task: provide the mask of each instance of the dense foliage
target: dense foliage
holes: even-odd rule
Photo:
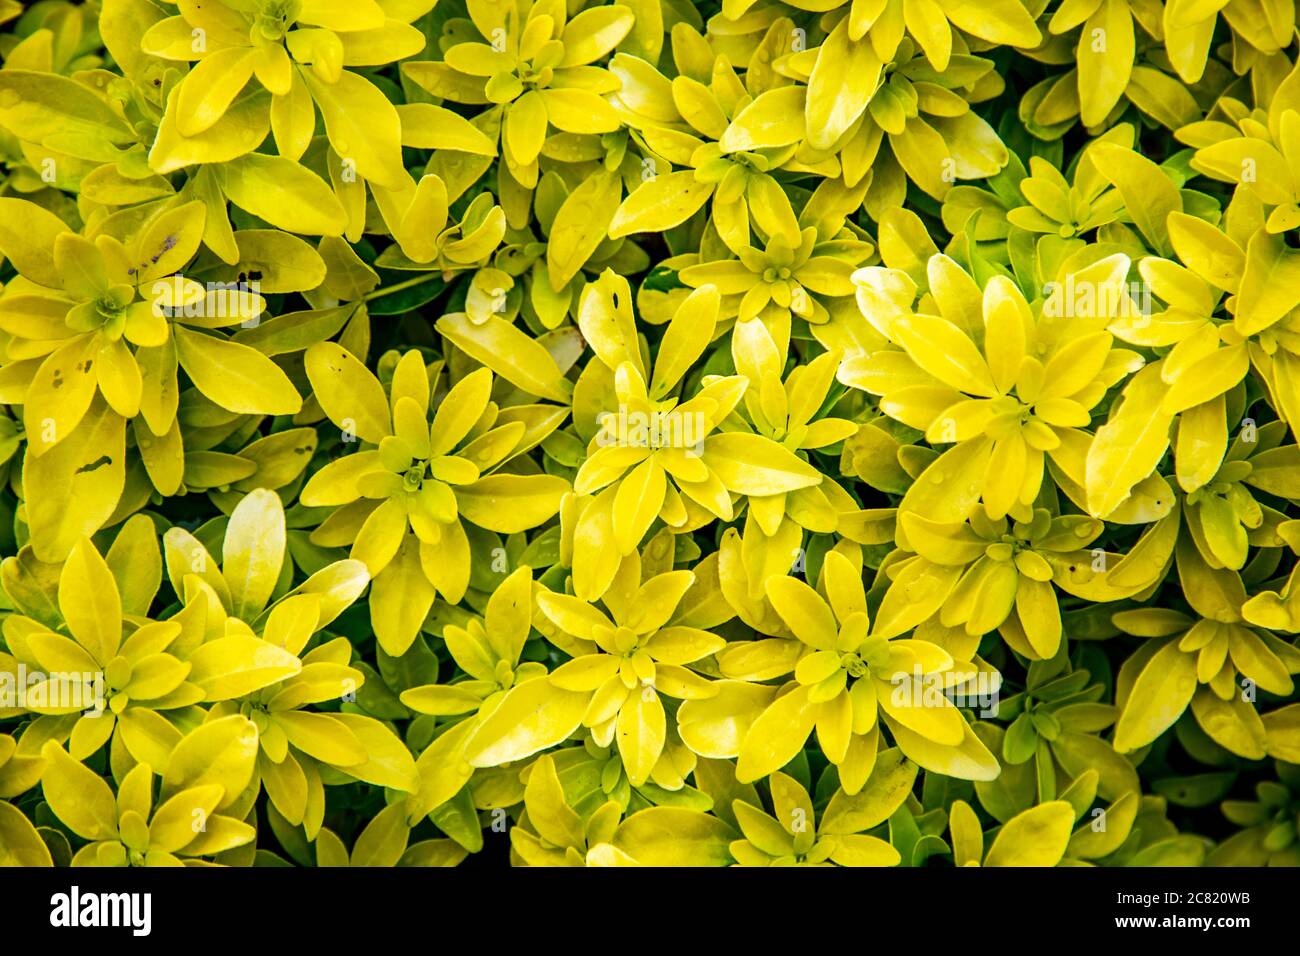
[[[1293,865],[1299,862],[1300,618],[1300,89],[1294,0],[593,0],[38,0],[0,0],[0,598],[0,863],[24,865],[456,865],[472,854],[525,865]]]

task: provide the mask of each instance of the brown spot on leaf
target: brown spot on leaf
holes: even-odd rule
[[[93,472],[106,465],[111,465],[113,460],[111,456],[105,455],[77,469],[78,474]]]

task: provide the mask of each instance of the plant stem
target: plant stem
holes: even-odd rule
[[[440,274],[434,272],[375,290],[365,295],[363,301],[369,301],[437,279],[441,278]]]

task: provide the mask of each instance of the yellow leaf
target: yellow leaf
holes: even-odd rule
[[[1146,664],[1133,685],[1115,729],[1114,747],[1121,753],[1129,752],[1152,742],[1181,716],[1192,699],[1197,687],[1196,658],[1179,650],[1177,639],[1168,639]]]
[[[387,806],[372,819],[357,838],[352,851],[351,862],[352,866],[383,867],[394,867],[405,852],[411,831],[406,822],[404,806],[399,802]]]
[[[1134,59],[1134,32],[1133,15],[1126,0],[1102,0],[1101,4],[1082,26],[1076,53],[1081,120],[1086,127],[1098,126],[1118,102],[1129,82]]]
[[[1023,866],[1044,867],[1055,866],[1063,857],[1069,842],[1074,821],[1074,810],[1068,802],[1058,800],[1044,803],[1018,814],[1003,825],[988,852],[985,862],[985,866]]]
[[[47,847],[34,826],[18,809],[8,802],[0,801],[0,867],[53,867],[53,861]]]
[[[255,49],[245,46],[215,50],[199,61],[180,85],[180,91],[174,103],[177,127],[180,134],[186,136],[198,135],[214,125],[222,116],[254,73]]]
[[[465,754],[467,761],[474,767],[491,767],[522,759],[565,740],[579,727],[591,694],[564,690],[544,680],[532,680],[517,686],[508,692],[493,712],[481,722],[467,742]]]
[[[1098,429],[1087,455],[1087,492],[1089,512],[1097,517],[1105,517],[1113,512],[1128,496],[1135,485],[1151,474],[1167,449],[1173,416],[1163,410],[1162,404],[1168,388],[1161,379],[1160,362],[1145,367],[1130,380],[1106,423]]]
[[[616,733],[619,752],[629,779],[633,786],[639,786],[645,782],[662,752],[666,738],[666,719],[664,709],[658,694],[648,687],[633,690],[619,712]]]
[[[54,263],[53,252],[56,237],[71,229],[62,219],[42,207],[24,199],[0,196],[0,253],[11,261],[20,274],[34,282],[56,289],[62,286],[62,274]],[[41,74],[41,81],[50,78],[51,74]]]
[[[385,652],[393,656],[400,656],[411,646],[435,598],[434,585],[429,582],[420,558],[420,543],[413,534],[405,534],[396,555],[373,580],[370,598],[370,614],[376,637]]]
[[[835,648],[839,627],[830,608],[818,593],[806,583],[794,577],[781,576],[770,578],[766,584],[766,594],[776,612],[796,636],[805,644],[823,651],[830,651]]]
[[[661,174],[644,182],[623,201],[609,227],[609,238],[618,238],[638,232],[662,232],[686,221],[702,207],[713,192],[714,184],[698,182],[692,170]]]
[[[463,313],[448,314],[437,321],[437,330],[473,358],[509,382],[533,395],[567,403],[572,393],[572,383],[565,378],[551,355],[542,344],[507,321],[494,315],[479,323],[473,322]]]
[[[545,754],[535,762],[529,771],[524,797],[530,823],[546,841],[558,847],[585,848],[586,839],[582,821],[578,815],[567,803],[553,759]]]
[[[764,436],[742,432],[722,432],[705,438],[702,460],[729,491],[743,495],[770,495],[810,487],[821,482],[821,474],[789,450]]]
[[[777,699],[754,721],[744,739],[737,762],[736,775],[741,782],[751,782],[778,770],[795,757],[804,746],[815,725],[820,705],[809,701],[809,687],[798,686],[793,690]]]
[[[352,161],[358,175],[389,189],[400,189],[408,178],[401,156],[401,122],[396,109],[379,89],[359,74],[344,70],[336,83],[324,83],[307,70],[303,76],[322,115],[331,146],[343,162]]]
[[[566,197],[552,221],[547,247],[547,273],[552,290],[562,290],[592,256],[610,228],[619,206],[622,193],[621,181],[613,172],[602,171],[584,181]]]
[[[964,800],[956,800],[949,811],[949,827],[953,851],[953,863],[958,866],[963,866],[973,863],[978,865],[983,859],[983,834],[982,829],[974,812]]]
[[[847,834],[863,832],[876,826],[888,819],[910,794],[918,772],[918,766],[906,758],[897,747],[880,752],[864,786],[855,794],[851,795],[842,790],[835,792],[824,812],[819,831],[824,834]]]
[[[113,792],[102,778],[68,755],[56,741],[47,741],[40,752],[46,763],[42,779],[42,788],[45,799],[56,816],[76,834],[87,840],[94,841],[111,839],[117,836],[117,810]]]
[[[122,610],[116,582],[106,563],[89,539],[82,539],[72,550],[59,581],[59,604],[69,629],[80,643],[105,664],[117,654],[122,634]]]
[[[226,195],[237,206],[288,232],[310,235],[342,236],[348,217],[334,192],[324,180],[300,164],[280,156],[250,153],[220,166],[220,179]]]
[[[279,579],[285,550],[285,523],[283,507],[277,494],[260,488],[247,495],[231,513],[224,540],[222,572],[230,590],[233,615],[251,621],[263,610]]]
[[[178,326],[174,329],[178,361],[199,390],[221,407],[242,414],[293,414],[302,406],[301,398],[284,372],[263,354],[249,347],[227,340],[188,330]]]
[[[807,96],[806,88],[797,84],[769,90],[759,95],[735,116],[719,143],[724,152],[732,152],[784,146],[800,142],[806,135],[805,109]]]
[[[202,822],[205,826],[225,794],[224,788],[216,783],[188,788],[174,795],[161,804],[155,812],[149,824],[149,849],[172,853],[180,851],[197,838],[202,831],[195,828],[196,822]]]
[[[645,809],[631,815],[619,826],[612,841],[615,846],[644,866],[723,866],[732,861],[727,846],[736,835],[726,823],[706,813],[679,807],[656,806]]]
[[[876,90],[882,66],[871,45],[850,38],[850,18],[845,17],[822,43],[808,83],[806,113],[808,144],[816,150],[829,150],[863,113]]]
[[[96,400],[75,431],[55,447],[39,457],[29,453],[23,460],[23,486],[27,495],[26,510],[32,537],[31,544],[39,559],[49,561],[62,561],[82,537],[95,533],[114,512],[125,482],[125,421],[103,403]]]
[[[416,763],[418,787],[407,799],[406,808],[409,819],[420,820],[455,796],[470,779],[474,771],[464,758],[464,745],[478,723],[472,718],[460,722],[439,735],[422,753]]]
[[[96,395],[98,370],[96,362],[101,342],[98,335],[88,334],[69,339],[51,352],[40,365],[23,400],[24,421],[32,454],[38,456],[47,452],[52,446],[68,438],[86,416]]]
[[[376,719],[359,714],[345,712],[333,715],[333,719],[343,724],[360,742],[366,754],[364,762],[340,767],[343,773],[379,787],[385,787],[408,793],[413,792],[418,784],[415,761],[403,742],[387,725]]]
[[[570,490],[568,482],[558,476],[544,475],[516,475],[500,474],[482,478],[470,485],[461,486],[456,489],[457,504],[463,517],[479,527],[505,534],[511,534],[536,527],[553,517],[559,509],[561,500]]]
[[[227,635],[205,643],[190,656],[192,667],[188,680],[204,690],[205,700],[216,701],[239,697],[275,683],[301,671],[301,663],[296,656],[248,633],[230,631]]]

